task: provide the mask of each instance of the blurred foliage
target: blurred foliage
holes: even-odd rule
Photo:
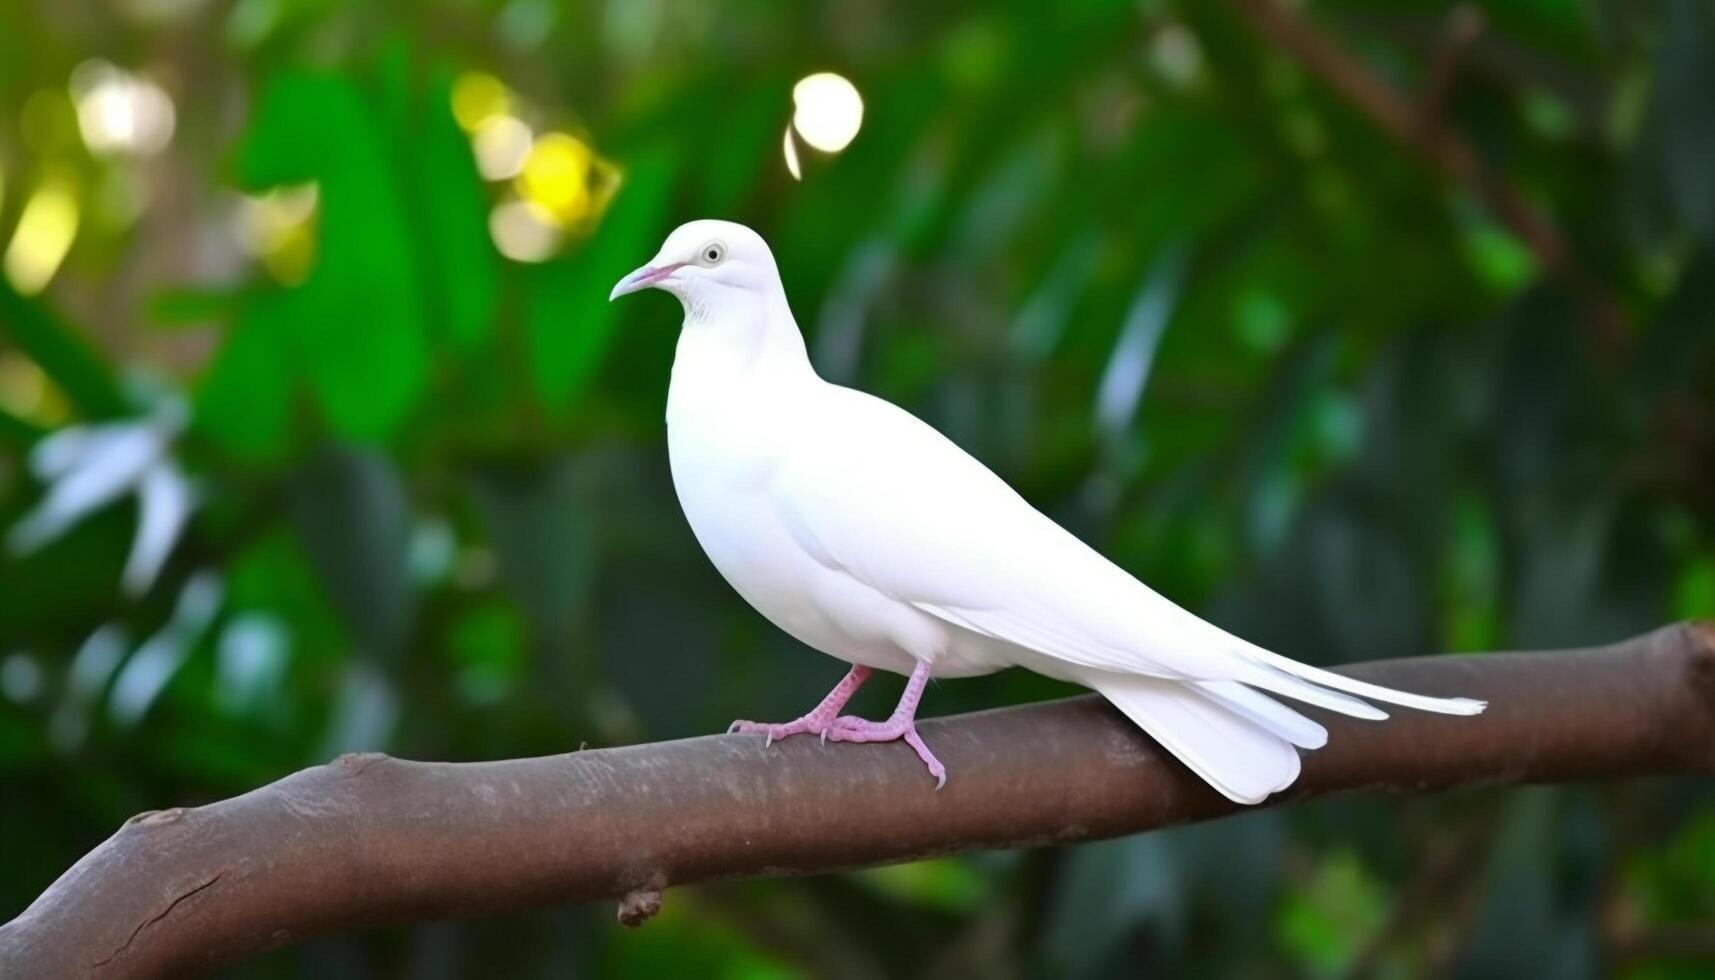
[[[133,811],[225,797],[352,747],[444,760],[516,756],[717,731],[732,717],[795,716],[841,673],[771,629],[724,586],[692,542],[670,491],[660,422],[678,312],[660,297],[609,307],[605,292],[680,220],[715,215],[750,222],[772,241],[820,371],[907,405],[987,461],[1048,512],[1168,595],[1253,639],[1312,662],[1611,641],[1715,606],[1715,18],[1698,0],[1479,3],[1488,25],[1449,70],[1448,7],[1423,0],[1321,0],[1292,7],[1385,83],[1427,100],[1513,193],[1552,220],[1574,262],[1560,277],[1472,193],[1397,144],[1224,5],[1150,0],[988,4],[439,0],[422,4],[187,0],[13,3],[0,15],[0,526],[15,527],[58,485],[42,458],[131,446],[137,474],[63,505],[69,532],[0,557],[0,915],[8,918]],[[315,942],[230,971],[234,977],[1122,975],[1707,977],[1715,954],[1715,802],[1703,782],[1651,780],[1605,786],[1332,801],[1080,848],[975,856],[850,875],[685,889],[641,932],[619,932],[608,908],[559,909],[487,923],[431,923]],[[833,68],[865,98],[862,131],[837,155],[799,145],[801,182],[780,156],[795,78]],[[1042,678],[1007,675],[937,686],[929,708],[944,713],[1062,693]],[[120,588],[126,555],[146,530],[175,547],[146,590]],[[885,711],[886,683],[858,705]]]

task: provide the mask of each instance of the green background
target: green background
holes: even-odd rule
[[[670,491],[661,418],[679,311],[659,293],[608,306],[607,290],[683,219],[744,220],[770,239],[819,371],[909,407],[996,469],[1034,503],[1171,598],[1251,639],[1312,663],[1606,642],[1715,610],[1715,21],[1704,2],[1476,3],[1488,27],[1452,57],[1447,5],[1403,0],[1295,3],[1299,15],[1443,133],[1467,142],[1490,179],[1556,228],[1570,261],[1556,274],[1481,194],[1383,131],[1226,4],[1096,0],[988,4],[447,0],[342,5],[331,0],[6,1],[0,16],[0,244],[44,180],[72,189],[83,215],[70,255],[40,296],[0,287],[0,527],[42,499],[24,459],[46,430],[136,415],[176,391],[192,409],[173,451],[203,501],[159,580],[140,598],[118,588],[137,516],[128,496],[34,554],[0,556],[0,912],[7,919],[132,812],[223,798],[355,747],[426,759],[491,759],[709,733],[735,717],[787,719],[812,706],[842,670],[777,633],[724,585],[697,549]],[[241,977],[665,976],[1707,976],[1715,955],[1715,803],[1706,781],[1650,779],[1599,786],[1470,791],[1432,799],[1343,798],[1097,845],[949,859],[856,874],[678,889],[647,928],[620,931],[610,907],[566,908],[479,922],[427,923],[317,941],[230,970]],[[613,168],[618,189],[539,264],[503,259],[489,238],[488,210],[511,191],[479,176],[449,106],[452,80],[473,69],[501,78],[540,123],[574,134]],[[158,81],[177,109],[172,141],[157,156],[108,158],[85,148],[66,88],[74,67],[97,56]],[[310,182],[319,186],[306,279],[286,286],[233,242],[238,194]],[[864,128],[837,156],[803,148],[802,182],[781,160],[795,79],[837,70],[865,97]],[[939,714],[1062,694],[1044,679],[1010,674],[936,685],[924,711]],[[206,622],[174,615],[193,581],[218,598]],[[858,710],[884,713],[899,687],[891,678],[864,691]]]

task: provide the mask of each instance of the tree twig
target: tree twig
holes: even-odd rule
[[[0,975],[11,977],[180,977],[309,936],[393,921],[493,913],[573,900],[616,899],[632,918],[643,916],[667,886],[738,876],[807,874],[976,849],[1091,840],[1220,816],[1235,809],[1094,696],[927,721],[921,731],[951,771],[951,781],[937,793],[910,749],[901,745],[829,745],[797,737],[767,748],[754,736],[718,736],[521,760],[461,764],[408,762],[376,754],[348,755],[224,802],[135,816],[0,930]],[[1424,792],[1462,786],[1548,782],[1715,769],[1715,624],[1672,626],[1612,647],[1581,651],[1405,659],[1345,667],[1352,676],[1426,693],[1486,697],[1492,707],[1473,719],[1401,712],[1384,724],[1329,717],[1330,744],[1306,757],[1302,779],[1275,802],[1346,792]]]
[[[1482,29],[1481,16],[1457,15],[1450,21],[1442,62],[1432,69],[1430,88],[1423,100],[1415,100],[1369,69],[1362,61],[1277,0],[1229,0],[1262,38],[1290,55],[1373,122],[1437,170],[1468,188],[1531,252],[1543,270],[1567,283],[1586,302],[1588,327],[1605,349],[1622,351],[1630,344],[1622,310],[1612,296],[1583,279],[1559,230],[1539,213],[1508,180],[1486,167],[1480,155],[1460,133],[1446,125],[1444,103],[1453,65]]]
[[[1568,255],[1557,230],[1532,209],[1510,185],[1487,174],[1477,153],[1461,135],[1420,110],[1419,104],[1369,69],[1363,62],[1275,0],[1232,0],[1234,6],[1266,40],[1298,60],[1317,77],[1398,141],[1407,146],[1439,170],[1468,186],[1531,250],[1543,268],[1560,271]]]
[[[1420,110],[1425,126],[1436,127],[1443,125],[1443,117],[1465,57],[1471,46],[1486,28],[1486,19],[1480,8],[1462,2],[1447,15],[1434,52]]]

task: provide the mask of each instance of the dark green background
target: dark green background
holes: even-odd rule
[[[0,659],[38,680],[0,698],[0,918],[9,917],[132,812],[222,798],[357,746],[425,759],[486,759],[708,733],[734,717],[789,718],[815,703],[842,668],[780,636],[722,583],[696,547],[670,493],[661,418],[679,311],[658,293],[609,307],[606,292],[681,220],[714,215],[748,222],[771,241],[819,370],[911,408],[996,469],[1033,502],[1172,598],[1247,637],[1313,663],[1609,641],[1715,608],[1715,18],[1699,2],[1495,2],[1448,86],[1438,118],[1564,237],[1573,271],[1554,277],[1480,197],[1377,128],[1223,4],[1084,0],[992,4],[475,0],[341,5],[330,0],[0,3],[0,242],[45,174],[76,186],[87,215],[67,264],[39,298],[0,292],[0,353],[47,372],[50,409],[0,415],[0,523],[10,524],[41,497],[21,461],[43,427],[135,414],[149,385],[184,390],[195,418],[175,451],[207,499],[159,583],[139,600],[116,587],[136,519],[130,501],[108,507],[35,556],[0,558]],[[1715,949],[1715,799],[1701,780],[1329,801],[1083,848],[983,855],[843,876],[676,890],[646,929],[620,932],[609,908],[566,908],[486,922],[424,924],[320,941],[230,971],[240,977],[873,976],[1707,976]],[[619,168],[625,181],[594,229],[539,266],[501,259],[485,226],[500,189],[481,182],[447,107],[451,77],[488,70]],[[159,79],[178,107],[173,144],[146,162],[101,160],[25,106],[95,55]],[[1305,3],[1305,20],[1415,102],[1431,89],[1449,17],[1445,4],[1377,1]],[[315,272],[286,289],[237,251],[226,229],[235,193],[310,180],[321,185]],[[806,150],[803,182],[788,176],[779,150],[795,78],[829,68],[852,78],[867,102],[863,132],[837,157]],[[199,572],[223,585],[221,606],[138,721],[113,708],[112,686]],[[932,715],[1059,694],[1049,681],[1007,675],[935,685],[924,705]],[[260,625],[285,637],[284,657],[247,673],[219,655],[230,631]],[[1114,412],[1096,408],[1115,356],[1152,365],[1140,387],[1109,382]],[[106,625],[123,632],[114,663],[76,654]],[[130,185],[145,203],[135,217],[103,217],[104,197]],[[859,709],[884,712],[899,682],[865,691]]]

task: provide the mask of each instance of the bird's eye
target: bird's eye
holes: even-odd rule
[[[726,254],[726,249],[724,245],[718,242],[712,242],[704,246],[701,255],[704,263],[710,266],[719,264],[724,258]]]

